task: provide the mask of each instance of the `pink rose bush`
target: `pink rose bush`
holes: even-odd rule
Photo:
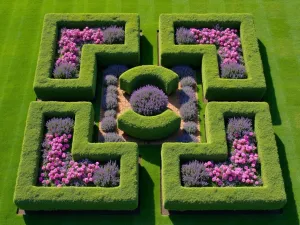
[[[103,169],[112,164],[110,163],[102,166],[97,162],[93,163],[87,159],[77,162],[73,160],[70,150],[71,146],[74,120],[67,118],[64,119],[60,118],[54,118],[45,123],[48,129],[43,143],[42,144],[42,164],[39,176],[39,183],[45,186],[54,186],[58,187],[67,186],[90,186],[102,184],[111,184],[115,187],[118,183],[119,169],[115,162],[110,166],[112,169],[109,171],[105,170],[109,174],[104,174],[99,178],[98,173],[103,174]],[[114,172],[112,175],[110,171]],[[97,179],[95,181],[95,175]]]
[[[221,63],[220,65],[221,69],[221,77],[226,78],[234,78],[238,79],[242,78],[246,78],[243,58],[240,38],[238,35],[238,30],[230,28],[223,29],[218,26],[214,28],[200,28],[202,29],[194,28],[178,28],[176,32],[176,40],[177,44],[212,44],[216,45],[218,53]]]

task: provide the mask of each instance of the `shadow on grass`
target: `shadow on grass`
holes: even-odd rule
[[[278,109],[275,93],[275,91],[271,75],[271,71],[268,59],[266,48],[263,43],[259,40],[258,41],[261,58],[263,63],[263,68],[266,81],[267,89],[267,90],[264,96],[263,100],[269,103],[272,116],[272,121],[273,125],[280,125],[281,123],[281,118]]]
[[[153,63],[153,47],[152,45],[147,38],[144,35],[140,37],[140,44],[141,56],[140,61],[141,65],[152,65]]]

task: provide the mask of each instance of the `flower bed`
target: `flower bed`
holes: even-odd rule
[[[240,38],[238,35],[238,30],[229,28],[224,29],[217,25],[216,24],[215,28],[203,28],[199,29],[195,28],[187,28],[183,27],[177,28],[175,36],[176,42],[178,44],[212,44],[216,45],[220,63],[220,71],[221,69],[220,78],[242,79],[247,77],[245,69]]]
[[[78,29],[74,29],[62,28],[60,38],[58,42],[59,47],[58,52],[59,56],[55,63],[53,74],[54,79],[55,78],[67,79],[72,78],[78,78],[79,73],[80,57],[82,48],[84,44],[123,44],[125,36],[124,28],[113,25],[109,27],[103,28],[92,28],[86,27],[82,30]]]
[[[255,135],[253,131],[252,122],[250,119],[242,117],[240,118],[230,118],[227,127],[227,135],[228,145],[231,147],[228,161],[222,162],[212,162],[214,161],[201,162],[196,160],[186,163],[181,166],[182,185],[189,187],[200,186],[217,186],[221,187],[228,186],[259,186],[263,184],[259,172],[260,167],[259,158],[257,152],[257,145]]]
[[[54,118],[47,121],[46,125],[47,129],[42,146],[42,162],[41,171],[39,177],[39,183],[45,186],[54,186],[58,187],[67,186],[96,186],[111,187],[119,185],[119,168],[116,161],[101,165],[100,165],[98,161],[94,163],[88,159],[84,159],[77,162],[73,160],[72,155],[70,151],[74,124],[74,120],[70,118]]]

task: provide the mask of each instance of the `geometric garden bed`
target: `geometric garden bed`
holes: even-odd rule
[[[260,102],[266,90],[266,84],[262,68],[252,15],[246,14],[164,14],[160,16],[159,51],[159,65],[138,66],[140,62],[140,35],[139,16],[135,14],[47,14],[45,18],[41,44],[34,85],[34,89],[38,99],[43,101],[32,102],[29,107],[15,192],[14,201],[19,208],[27,210],[112,210],[135,210],[138,206],[139,191],[138,140],[162,143],[161,158],[162,205],[165,209],[177,211],[200,210],[272,210],[282,208],[286,202],[286,198],[268,104]],[[253,121],[253,131],[256,137],[259,176],[263,182],[257,185],[216,187],[216,185],[191,187],[187,187],[182,184],[181,165],[187,161],[198,160],[202,162],[210,160],[217,163],[227,162],[231,153],[226,134],[227,120],[234,117],[247,117]],[[68,118],[74,120],[72,143],[67,147],[72,158],[72,163],[87,159],[91,162],[107,162],[112,160],[117,162],[119,183],[117,186],[96,186],[87,182],[83,186],[60,185],[56,187],[43,186],[38,182],[41,169],[41,145],[48,132],[45,125],[51,118]],[[175,31],[180,27],[187,29],[212,29],[216,25],[234,29],[240,39],[244,58],[243,64],[247,75],[245,79],[223,79],[219,75],[217,47],[211,43],[207,44],[187,45],[175,44]],[[85,35],[71,41],[78,43],[78,76],[71,79],[54,79],[53,75],[55,60],[64,58],[57,46],[58,40],[64,36],[58,31],[99,32],[110,26],[120,28],[124,35],[123,40],[119,43],[107,44],[97,32],[96,42],[86,41]],[[129,108],[121,112],[118,103],[120,89],[132,98]],[[169,95],[181,92],[180,106],[175,109],[168,107]],[[95,125],[100,117],[101,130],[106,130],[102,140],[95,138]],[[165,139],[179,131],[187,135],[191,140]],[[117,129],[134,138],[132,142],[127,142],[116,133]],[[195,137],[196,132],[206,134],[207,143],[202,143]],[[116,73],[104,74],[97,70],[108,68],[118,68]],[[196,74],[195,70],[201,70],[201,80]],[[105,113],[97,112],[100,107],[105,107]],[[108,117],[106,126],[102,126],[104,117]],[[188,76],[180,74],[180,70],[184,70]],[[89,171],[89,177],[92,181],[93,174]],[[104,139],[110,135],[115,139]],[[207,100],[206,108],[201,108]],[[199,131],[199,121],[203,130]]]

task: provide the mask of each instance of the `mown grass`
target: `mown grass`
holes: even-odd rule
[[[199,224],[251,224],[286,224],[290,225],[299,224],[300,204],[300,147],[300,110],[299,89],[300,77],[298,73],[300,66],[300,15],[298,11],[300,4],[298,0],[262,1],[264,0],[248,1],[233,0],[229,1],[213,0],[130,0],[126,1],[118,0],[81,0],[59,1],[50,0],[46,1],[30,0],[1,0],[0,5],[0,72],[0,160],[0,224],[6,225],[65,224],[124,224],[163,225],[174,224],[178,225]],[[213,215],[205,214],[162,216],[160,210],[160,146],[140,148],[140,153],[143,158],[140,169],[140,214],[114,216],[108,215],[77,213],[55,214],[29,214],[25,216],[16,215],[16,208],[12,201],[27,112],[29,104],[35,97],[32,86],[38,53],[44,14],[51,12],[107,12],[138,12],[141,17],[141,28],[145,37],[141,39],[141,57],[142,64],[157,64],[157,35],[159,13],[181,13],[194,12],[199,13],[218,12],[250,12],[254,16],[268,89],[265,99],[270,103],[274,128],[284,177],[288,200],[287,204],[280,214],[247,214],[238,215],[230,213]]]

